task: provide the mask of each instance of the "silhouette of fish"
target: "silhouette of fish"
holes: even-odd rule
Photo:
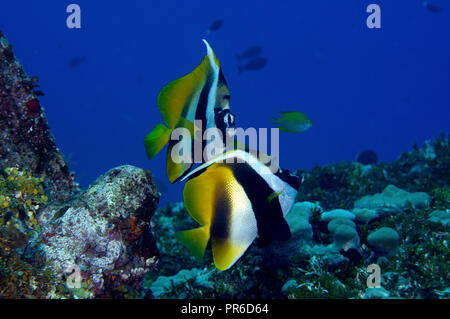
[[[431,4],[426,1],[424,1],[423,5],[431,12],[436,13],[440,13],[442,10],[442,8],[436,5]]]
[[[251,60],[245,64],[243,65],[238,65],[238,69],[240,73],[241,72],[244,70],[259,70],[264,68],[267,64],[268,60],[266,58],[260,57],[258,57]]]
[[[223,21],[222,19],[218,19],[213,22],[207,30],[206,33],[208,34],[214,31],[216,31],[220,29],[223,25]]]
[[[236,55],[237,60],[239,61],[243,59],[248,59],[253,58],[257,56],[261,53],[262,49],[260,46],[252,46],[245,50],[242,54],[238,55]]]
[[[77,57],[73,58],[68,61],[68,65],[71,69],[72,68],[79,66],[81,63],[86,62],[86,57],[82,56],[84,57]]]

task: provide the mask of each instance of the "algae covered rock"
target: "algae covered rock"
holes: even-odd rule
[[[372,288],[367,288],[363,296],[361,297],[364,299],[380,299],[389,298],[391,293],[384,288],[382,287],[374,287]]]
[[[340,226],[345,225],[349,226],[354,229],[356,229],[356,225],[355,224],[351,219],[341,218],[337,218],[335,219],[334,219],[329,222],[327,227],[329,232],[331,233],[335,233],[337,228]]]
[[[430,200],[430,196],[423,192],[410,193],[399,188],[393,185],[388,185],[382,192],[377,194],[364,196],[359,200],[355,202],[354,207],[359,208],[374,209],[388,207],[396,207],[403,208],[408,205],[412,205],[414,207],[428,207]]]
[[[431,213],[430,214],[429,220],[433,222],[440,223],[444,226],[449,226],[450,224],[450,214],[448,211],[436,210]]]
[[[287,214],[286,219],[291,231],[292,236],[292,240],[311,240],[313,236],[313,232],[312,227],[309,221],[312,215],[312,211],[321,209],[319,205],[313,203],[307,202],[296,202],[293,206],[289,213]]]
[[[68,200],[72,194],[78,190],[78,186],[75,182],[73,173],[71,173],[60,151],[56,146],[54,139],[49,129],[46,117],[38,99],[42,92],[37,89],[37,77],[29,77],[24,71],[20,63],[15,57],[11,46],[0,31],[0,158],[0,167],[16,167],[20,170],[26,170],[36,177],[42,178],[46,195],[54,200]]]
[[[354,240],[356,245],[360,244],[359,243],[359,237],[357,232],[353,226],[349,225],[339,225],[334,231],[334,242],[338,247],[342,247],[347,244],[351,244]]]
[[[379,217],[380,217],[380,213],[376,210],[364,208],[354,208],[352,211],[356,218],[354,219],[358,222],[362,224],[367,224],[373,221]]]
[[[370,248],[376,252],[380,254],[386,254],[386,255],[394,253],[398,247],[399,243],[399,236],[397,232],[393,229],[389,227],[382,227],[369,234],[367,238],[367,242]]]
[[[136,289],[140,283],[140,279],[155,263],[158,255],[154,239],[151,232],[150,220],[159,200],[159,195],[152,181],[151,175],[145,171],[136,167],[126,165],[112,169],[102,176],[76,199],[64,205],[51,205],[43,210],[38,217],[38,222],[42,229],[40,244],[48,263],[54,268],[55,273],[63,275],[68,267],[78,267],[83,273],[83,281],[88,283],[88,289],[94,292],[94,296],[117,296],[122,286],[126,285]]]
[[[153,282],[149,288],[151,289],[152,293],[155,298],[161,298],[171,293],[173,288],[182,285],[186,285],[188,281],[192,281],[192,285],[196,287],[207,288],[212,288],[215,284],[209,280],[210,275],[210,271],[194,268],[190,270],[183,269],[176,274],[172,276],[160,276]],[[177,298],[181,298],[178,295]]]
[[[342,209],[333,209],[335,210],[328,211],[321,214],[321,220],[325,222],[328,222],[332,220],[333,219],[341,218],[342,219],[351,219],[351,220],[355,219],[355,215],[352,213],[346,210]]]

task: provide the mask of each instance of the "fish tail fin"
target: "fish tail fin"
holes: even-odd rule
[[[145,138],[144,143],[148,159],[151,159],[155,157],[168,142],[172,133],[172,129],[167,128],[165,125],[160,123],[156,125],[153,129]]]
[[[192,253],[198,262],[202,261],[209,239],[210,235],[209,225],[208,225],[197,228],[178,232],[175,235],[176,239],[188,248]]]

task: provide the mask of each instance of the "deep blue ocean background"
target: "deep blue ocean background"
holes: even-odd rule
[[[209,41],[220,61],[231,92],[232,111],[237,115],[237,125],[244,127],[268,127],[270,117],[283,110],[298,110],[307,114],[315,124],[310,130],[302,134],[281,133],[280,160],[282,168],[306,169],[318,164],[354,159],[358,152],[368,148],[376,150],[381,161],[393,161],[401,152],[449,130],[450,108],[450,2],[441,0],[432,1],[444,9],[438,14],[425,9],[421,0],[280,1],[98,1],[76,0],[70,1],[3,1],[0,7],[0,27],[14,47],[14,52],[30,77],[38,74],[40,87],[46,96],[40,98],[57,143],[66,157],[79,182],[85,187],[110,168],[124,164],[130,164],[149,169],[169,188],[162,201],[182,200],[182,184],[170,186],[165,174],[165,150],[151,161],[147,160],[143,144],[144,136],[162,119],[156,104],[157,93],[165,84],[190,72],[203,58],[206,53],[202,38]],[[268,59],[267,67],[258,71],[238,72],[236,55],[254,44],[263,47],[262,55]],[[80,4],[82,12],[82,26],[79,30],[66,28],[66,7],[71,3]],[[366,8],[371,2],[381,6],[381,29],[368,29]],[[225,20],[222,28],[206,36],[205,30],[216,18]],[[68,67],[69,60],[83,56],[87,60],[76,67]]]

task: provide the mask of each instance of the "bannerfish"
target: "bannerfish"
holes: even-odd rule
[[[238,69],[240,73],[241,72],[244,70],[259,70],[264,68],[267,64],[268,60],[266,58],[260,57],[258,57],[251,60],[245,64],[243,65],[238,65]]]
[[[428,3],[427,1],[424,1],[423,5],[431,12],[436,13],[440,13],[442,10],[442,8],[436,5]]]
[[[243,59],[248,59],[253,58],[257,56],[262,52],[262,48],[259,46],[252,46],[239,55],[238,53],[236,56],[237,60],[239,61]]]
[[[291,174],[288,170],[276,169],[276,173],[250,153],[240,150],[233,150],[219,156],[215,159],[201,165],[182,179],[187,179],[183,193],[185,206],[192,218],[200,224],[199,228],[177,232],[175,236],[182,243],[189,248],[198,261],[202,260],[210,238],[215,267],[222,271],[228,269],[239,259],[258,236],[258,244],[263,247],[267,245],[274,240],[284,241],[290,238],[290,230],[285,218],[294,203],[298,190],[302,182],[302,177]]]
[[[307,131],[313,124],[311,120],[303,113],[298,111],[291,111],[287,112],[278,112],[283,116],[280,118],[276,118],[272,117],[272,124],[275,124],[282,131],[293,133],[299,133]]]
[[[214,31],[216,31],[220,29],[223,25],[223,21],[222,19],[218,19],[213,22],[207,30],[206,33],[209,34]]]
[[[146,136],[144,141],[147,157],[151,159],[168,143],[166,160],[168,180],[172,183],[178,180],[189,171],[194,162],[192,151],[193,147],[194,137],[198,132],[194,126],[195,120],[201,120],[204,129],[217,128],[221,130],[223,135],[227,128],[235,127],[235,118],[230,109],[230,93],[218,60],[207,41],[203,40],[207,48],[207,54],[200,64],[190,73],[178,79],[171,82],[162,88],[158,95],[157,104],[166,125],[160,123],[156,125],[150,133]],[[172,133],[175,128],[186,128],[190,132],[191,140],[186,143],[190,145],[190,149],[183,149],[187,154],[191,154],[191,159],[188,163],[178,158],[172,158],[172,150],[178,141],[170,139]]]

